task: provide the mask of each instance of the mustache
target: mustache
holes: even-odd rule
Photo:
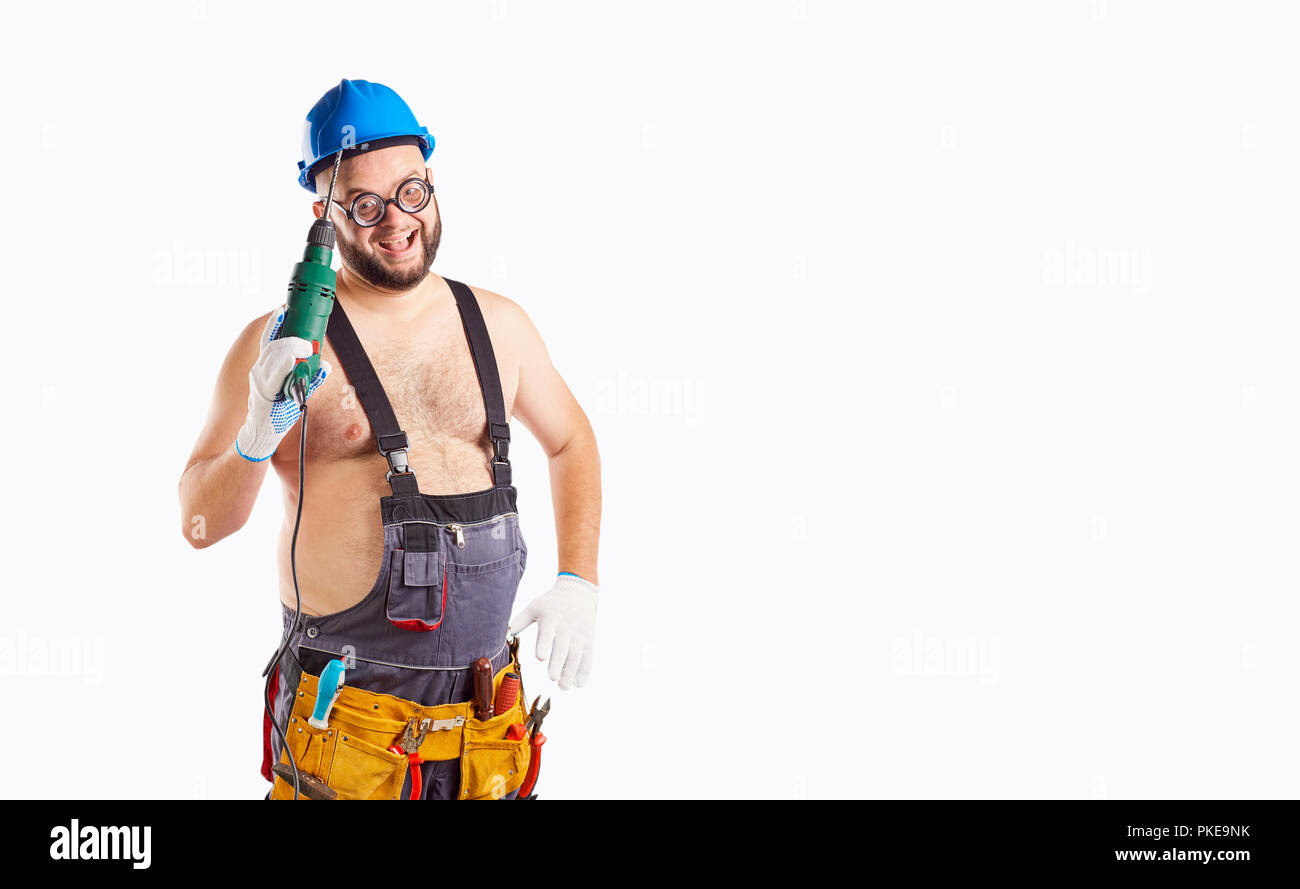
[[[414,288],[426,277],[433,263],[439,246],[442,227],[440,218],[435,218],[431,225],[417,229],[421,234],[420,260],[412,267],[402,271],[390,267],[386,258],[381,256],[371,242],[365,241],[349,241],[339,238],[338,245],[342,261],[353,273],[373,286],[394,291],[405,291]],[[401,261],[405,264],[410,264],[410,259]]]
[[[426,227],[421,225],[398,228],[389,231],[376,233],[370,238],[370,242],[373,243],[378,241],[391,240],[400,236],[406,236],[412,231],[416,231],[422,234],[426,233]]]

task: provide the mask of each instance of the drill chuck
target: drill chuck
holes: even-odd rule
[[[320,246],[332,251],[335,245],[336,232],[333,223],[327,219],[321,217],[314,222],[309,232],[307,242],[308,246]]]

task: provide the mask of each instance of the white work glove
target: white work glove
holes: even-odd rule
[[[274,338],[283,323],[287,306],[282,305],[276,314],[269,319],[263,334],[259,358],[249,373],[249,394],[247,418],[235,441],[238,452],[250,461],[262,461],[272,455],[285,435],[301,416],[300,407],[294,399],[284,397],[280,389],[298,358],[309,358],[313,351],[311,342],[298,337]],[[322,357],[316,376],[311,380],[306,393],[308,398],[324,380],[332,368]]]
[[[593,666],[598,586],[575,576],[561,573],[551,590],[535,599],[511,619],[508,632],[516,635],[536,621],[539,628],[534,652],[540,662],[549,659],[548,678],[557,682],[562,690],[569,690],[575,683],[579,688],[585,685]]]

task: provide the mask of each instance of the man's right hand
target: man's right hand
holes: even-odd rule
[[[312,343],[299,337],[274,338],[283,323],[287,306],[283,306],[269,319],[262,337],[259,357],[249,373],[249,393],[247,418],[234,443],[238,451],[245,459],[256,462],[270,458],[283,438],[302,415],[296,400],[284,398],[280,388],[299,358],[309,358],[313,353]],[[325,379],[332,368],[322,357],[319,369],[306,391],[308,398]]]

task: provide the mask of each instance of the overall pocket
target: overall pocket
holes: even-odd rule
[[[448,590],[447,564],[444,551],[411,551],[399,548],[393,551],[386,605],[387,618],[394,625],[407,630],[425,632],[437,629],[445,618]]]
[[[440,654],[449,663],[466,664],[481,656],[490,655],[502,648],[517,589],[523,573],[521,552],[517,549],[509,555],[483,564],[461,564],[450,560],[446,563],[447,611],[453,616],[454,631],[442,634]]]

